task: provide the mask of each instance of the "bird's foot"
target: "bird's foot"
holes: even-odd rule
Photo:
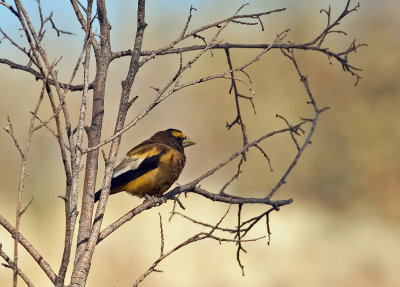
[[[155,199],[157,198],[155,196],[151,196],[151,195],[146,194],[144,195],[145,199],[143,202],[144,203],[150,202],[152,205],[156,205]]]

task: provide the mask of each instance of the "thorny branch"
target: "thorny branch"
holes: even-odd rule
[[[68,82],[60,82],[55,68],[61,59],[50,61],[43,43],[46,32],[45,25],[50,26],[58,35],[71,33],[58,28],[55,24],[52,11],[46,18],[42,13],[41,2],[37,0],[40,22],[39,29],[35,30],[29,15],[20,0],[15,0],[15,9],[5,1],[0,1],[20,22],[22,32],[28,43],[27,48],[21,45],[0,28],[1,38],[8,41],[26,56],[29,64],[23,65],[8,59],[0,58],[0,63],[31,74],[44,84],[32,116],[25,147],[23,149],[14,134],[12,123],[9,117],[5,130],[11,137],[22,159],[15,228],[0,214],[0,224],[14,237],[14,260],[10,259],[0,248],[0,255],[13,271],[13,283],[16,287],[18,274],[30,286],[34,286],[18,266],[18,244],[22,245],[37,262],[55,286],[65,286],[65,277],[69,264],[74,236],[75,224],[77,218],[79,177],[82,156],[87,153],[86,173],[77,247],[71,279],[71,286],[85,286],[95,246],[124,224],[142,212],[171,200],[175,203],[172,215],[178,214],[211,230],[196,234],[165,253],[165,238],[161,214],[160,229],[161,245],[160,256],[135,283],[135,287],[151,273],[160,271],[155,267],[165,258],[189,244],[208,238],[223,242],[237,243],[236,259],[244,275],[244,268],[240,255],[244,250],[243,243],[260,239],[247,239],[248,234],[265,216],[266,222],[266,233],[270,242],[269,214],[282,206],[292,203],[293,199],[271,200],[277,191],[286,181],[313,136],[320,114],[328,108],[318,108],[306,76],[302,73],[295,57],[295,51],[302,50],[322,53],[340,63],[344,71],[350,73],[358,83],[360,69],[350,64],[348,57],[365,44],[357,44],[355,40],[344,51],[332,51],[323,46],[327,37],[333,33],[346,35],[345,31],[337,30],[341,20],[359,8],[359,3],[351,8],[352,0],[348,0],[341,14],[334,19],[330,8],[321,10],[327,17],[327,25],[313,40],[298,44],[286,40],[289,30],[279,33],[270,44],[247,44],[221,43],[220,34],[228,25],[260,25],[263,30],[262,16],[283,12],[286,8],[251,14],[239,14],[247,4],[241,6],[232,16],[195,29],[189,28],[196,9],[192,5],[182,31],[176,39],[156,50],[143,50],[142,46],[145,27],[145,0],[138,0],[137,30],[133,50],[112,51],[110,40],[111,25],[108,21],[105,1],[97,1],[97,9],[93,17],[92,12],[93,1],[89,0],[86,8],[77,0],[69,0],[85,35],[82,49]],[[163,196],[142,203],[102,230],[101,226],[108,197],[112,172],[122,134],[134,126],[160,103],[179,90],[217,79],[230,80],[229,94],[233,92],[237,117],[227,125],[228,130],[237,125],[241,128],[242,147],[225,160],[187,184],[174,188]],[[19,231],[19,220],[32,202],[21,208],[26,161],[33,133],[44,126],[56,137],[60,149],[66,177],[65,207],[66,221],[64,250],[58,275],[38,252]],[[305,89],[314,113],[312,117],[303,117],[297,124],[290,123],[284,116],[276,115],[285,122],[285,128],[268,132],[251,141],[246,131],[245,119],[241,111],[242,99],[250,102],[255,112],[254,93],[251,87],[251,78],[245,69],[256,62],[271,49],[279,49],[293,64]],[[265,196],[260,198],[231,196],[227,189],[240,175],[244,167],[247,152],[251,149],[259,150],[272,173],[271,161],[267,153],[259,144],[278,134],[289,134],[297,152],[273,190],[265,191]],[[137,97],[130,97],[134,79],[142,66],[158,57],[171,54],[179,54],[179,67],[171,79],[160,88],[154,88],[155,96],[152,102],[131,121],[125,124],[127,113]],[[122,83],[120,106],[114,133],[100,142],[104,108],[105,88],[108,69],[111,62],[125,56],[131,57],[126,79]],[[175,211],[176,203],[183,209],[180,194],[196,194],[210,200],[229,204],[228,210],[216,224],[204,223]],[[183,75],[208,51],[223,49],[225,53],[228,69],[220,74],[208,75],[185,83]],[[229,178],[217,193],[200,188],[199,183],[236,159],[239,158],[235,174]],[[112,142],[108,157],[104,154],[106,170],[102,186],[103,191],[92,223],[93,205],[92,200],[96,182],[98,150],[102,145]],[[82,91],[78,123],[74,129],[66,100],[68,92]],[[257,55],[250,60],[235,67],[231,53],[234,49],[262,49]],[[233,228],[220,227],[232,204],[238,205],[237,226]],[[258,204],[269,207],[259,215],[243,221],[244,207],[250,204]],[[52,115],[45,121],[40,120],[37,113],[45,94],[52,108]],[[93,89],[93,111],[91,127],[84,127],[89,89]],[[89,82],[90,53],[92,48],[96,59],[95,81]],[[72,84],[83,60],[83,84]],[[188,45],[186,41],[191,38],[202,41],[202,45]],[[100,24],[100,34],[93,31],[93,20],[98,20]],[[89,145],[84,146],[84,130],[88,133]],[[216,230],[234,238],[215,235]],[[241,91],[242,86],[252,95],[247,95]],[[56,127],[55,131],[48,125],[54,121]],[[205,36],[207,31],[213,31],[212,37]],[[238,74],[245,75],[245,79],[238,78]],[[193,55],[188,61],[185,55]]]

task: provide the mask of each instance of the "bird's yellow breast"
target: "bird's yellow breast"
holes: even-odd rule
[[[123,185],[115,187],[110,193],[116,193],[121,191],[125,191],[131,194],[140,197],[144,197],[146,194],[152,196],[156,196],[161,197],[166,190],[177,180],[184,166],[185,161],[184,157],[177,151],[172,149],[168,151],[168,152],[161,156],[158,167],[153,169],[139,177]]]

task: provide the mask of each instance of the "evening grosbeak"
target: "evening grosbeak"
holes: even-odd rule
[[[150,138],[141,143],[130,150],[123,161],[114,168],[110,190],[110,194],[114,194],[123,191],[139,197],[143,197],[154,196],[161,197],[178,178],[185,164],[186,158],[184,152],[184,148],[195,144],[182,131],[175,129],[169,129],[164,131],[160,131],[156,133]],[[101,189],[95,193],[94,203],[100,199]]]

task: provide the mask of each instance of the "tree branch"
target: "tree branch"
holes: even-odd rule
[[[214,232],[222,222],[228,213],[230,209],[230,205],[227,211],[209,232],[200,232],[189,238],[166,253],[162,253],[158,259],[154,262],[146,272],[139,277],[133,285],[135,287],[137,287],[139,283],[143,281],[150,273],[157,271],[157,269],[155,269],[159,263],[172,254],[176,252],[182,248],[192,243],[209,238],[215,239],[219,241],[223,241],[227,239],[218,238],[214,236],[213,235]]]
[[[32,257],[35,260],[45,273],[53,284],[54,284],[56,279],[56,275],[50,266],[40,253],[36,250],[30,242],[14,227],[3,217],[0,214],[0,223],[12,236],[14,238],[21,244]]]
[[[0,256],[6,261],[8,265],[4,264],[1,264],[4,266],[13,270],[16,270],[18,275],[22,278],[28,287],[34,287],[33,283],[30,280],[24,272],[19,268],[17,266],[7,255],[2,249],[2,245],[0,242]]]

